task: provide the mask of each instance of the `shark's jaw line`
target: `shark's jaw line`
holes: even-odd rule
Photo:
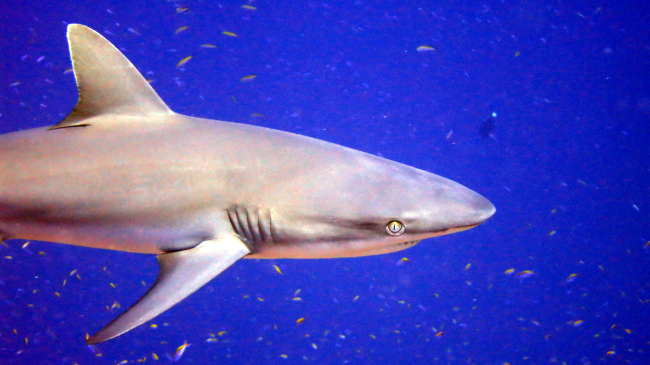
[[[241,258],[330,258],[387,254],[411,247],[424,239],[462,231],[479,225],[495,213],[494,205],[477,193],[443,177],[345,147],[299,135],[254,126],[189,117],[174,113],[161,99],[128,59],[104,37],[84,25],[70,24],[67,33],[72,63],[79,93],[78,103],[64,120],[53,126],[0,135],[0,240],[27,239],[157,255],[160,266],[159,278],[144,296],[122,314],[86,341],[93,345],[121,335],[160,314],[195,291]]]

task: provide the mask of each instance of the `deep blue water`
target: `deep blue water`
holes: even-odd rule
[[[489,198],[498,209],[493,219],[470,231],[428,240],[399,253],[355,259],[240,261],[197,292],[150,323],[91,349],[83,341],[141,296],[158,275],[156,257],[39,242],[7,241],[0,249],[0,364],[101,364],[165,362],[186,339],[191,344],[178,363],[258,364],[293,363],[334,364],[650,364],[650,83],[650,27],[645,2],[603,1],[364,1],[305,2],[251,1],[256,10],[241,8],[246,2],[183,1],[113,2],[50,1],[4,4],[0,13],[0,134],[58,123],[73,109],[77,99],[65,35],[66,23],[82,23],[100,32],[125,53],[172,109],[182,114],[253,124],[311,136],[375,154],[451,178]],[[481,125],[495,112],[494,128],[486,138],[479,133]],[[514,275],[526,269],[535,273],[523,280]],[[193,58],[178,69],[177,63],[190,54]],[[418,52],[418,46],[432,46],[435,50]],[[247,75],[258,76],[250,82],[239,81]],[[292,301],[298,288],[301,301]],[[219,340],[207,343],[212,333]]]

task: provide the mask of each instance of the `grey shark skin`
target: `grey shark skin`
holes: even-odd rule
[[[80,99],[71,114],[55,126],[15,132],[0,136],[0,239],[26,239],[157,255],[161,270],[156,282],[140,300],[86,342],[94,344],[111,339],[157,316],[205,284],[240,258],[330,258],[383,254],[408,248],[423,239],[473,228],[491,217],[496,208],[482,196],[448,179],[372,155],[300,135],[248,125],[188,117],[172,112],[133,66],[108,40],[84,25],[71,24],[67,34]]]

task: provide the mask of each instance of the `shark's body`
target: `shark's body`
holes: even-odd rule
[[[472,228],[492,216],[496,209],[485,198],[446,178],[344,147],[289,133],[252,126],[188,117],[172,112],[125,57],[102,36],[82,25],[69,25],[68,39],[81,99],[71,114],[56,126],[0,135],[0,239],[21,238],[132,252],[158,254],[161,270],[157,282],[136,304],[87,341],[94,344],[113,338],[151,319],[189,295],[240,258],[322,258],[364,256],[392,252],[407,248],[423,239]]]

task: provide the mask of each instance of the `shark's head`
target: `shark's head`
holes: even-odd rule
[[[312,169],[311,173],[300,177],[295,183],[282,187],[282,194],[293,198],[284,200],[285,204],[276,206],[269,213],[274,240],[281,244],[265,246],[258,257],[346,257],[382,254],[401,250],[410,247],[423,239],[470,229],[489,219],[495,212],[495,208],[486,198],[455,182],[434,174],[371,155],[354,152],[345,159],[322,163]]]

